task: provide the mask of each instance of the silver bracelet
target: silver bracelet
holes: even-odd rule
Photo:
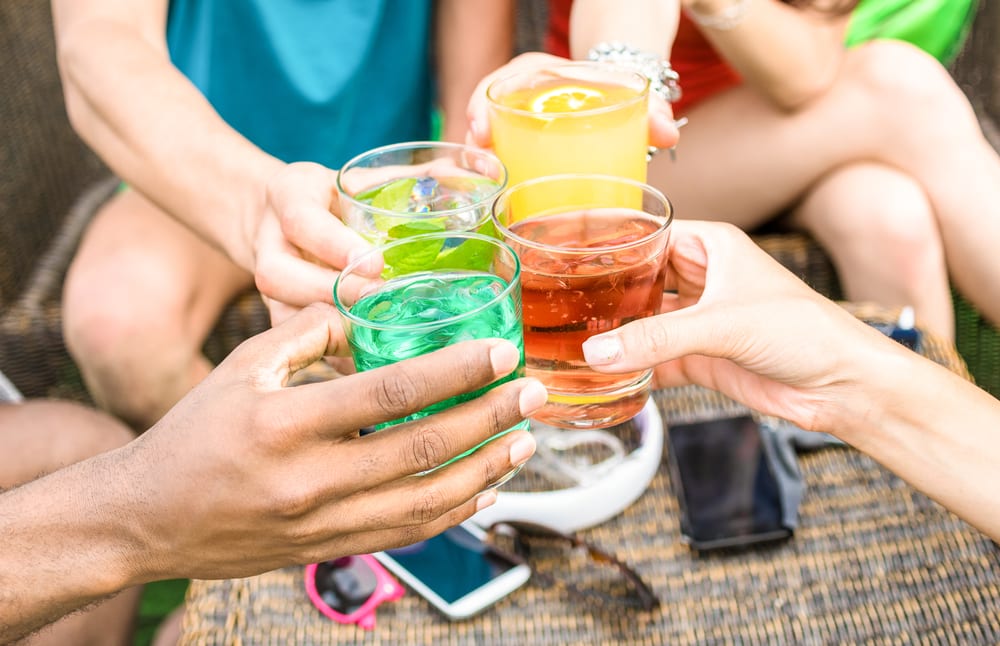
[[[691,20],[700,26],[721,31],[725,31],[733,29],[742,23],[747,18],[752,0],[737,0],[736,3],[715,14],[710,15],[701,13],[687,6],[685,10]]]
[[[681,89],[679,83],[679,75],[672,68],[669,62],[652,53],[645,52],[621,42],[600,42],[589,50],[588,59],[597,62],[605,62],[619,65],[633,69],[647,77],[650,82],[650,89],[658,94],[669,103],[675,102],[681,98]]]

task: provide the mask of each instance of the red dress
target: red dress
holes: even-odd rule
[[[724,90],[742,84],[741,78],[719,55],[690,19],[682,11],[675,40],[670,57],[671,65],[679,75],[683,98],[673,105],[675,116],[683,114],[696,104]],[[549,22],[546,38],[546,50],[552,54],[569,58],[569,18],[573,0],[549,0]]]

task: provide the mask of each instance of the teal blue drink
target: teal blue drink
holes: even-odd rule
[[[519,261],[513,251],[502,241],[478,234],[467,232],[426,234],[407,238],[374,249],[368,254],[378,254],[386,266],[380,277],[360,276],[355,268],[366,263],[367,256],[346,267],[334,287],[334,300],[344,320],[347,336],[357,369],[365,371],[432,352],[452,344],[471,339],[504,338],[520,349],[521,361],[515,372],[484,388],[447,399],[401,419],[379,425],[377,429],[420,418],[475,398],[492,388],[523,375],[524,361]],[[528,429],[526,420],[514,428]]]

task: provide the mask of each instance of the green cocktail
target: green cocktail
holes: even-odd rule
[[[368,253],[381,255],[387,269],[380,277],[358,275],[356,267],[368,265],[368,257],[361,257],[343,270],[334,288],[334,300],[344,320],[348,339],[357,369],[365,371],[431,352],[466,339],[502,338],[514,343],[522,355],[517,371],[483,388],[447,399],[401,419],[379,425],[378,429],[426,416],[479,396],[489,389],[523,375],[524,364],[519,261],[511,249],[499,240],[471,232],[466,233],[435,233],[410,237],[374,249]],[[529,428],[526,420],[514,428]],[[512,473],[495,485],[508,480]]]

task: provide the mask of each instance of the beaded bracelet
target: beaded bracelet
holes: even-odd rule
[[[679,83],[679,75],[672,68],[669,62],[653,54],[617,41],[599,43],[589,50],[588,59],[597,62],[607,62],[631,68],[647,77],[650,81],[650,89],[658,94],[666,101],[672,103],[680,99],[681,95],[681,89]]]
[[[751,0],[738,0],[735,4],[731,5],[712,15],[700,13],[689,6],[684,9],[691,20],[700,26],[721,31],[732,30],[744,21],[749,11]]]

